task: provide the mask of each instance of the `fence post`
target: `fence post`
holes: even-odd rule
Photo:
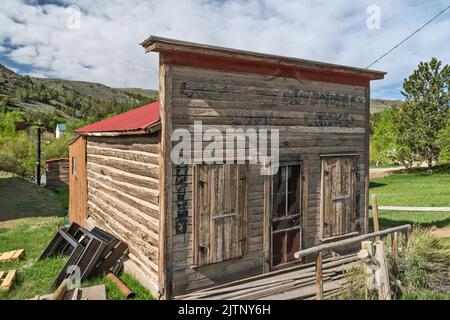
[[[394,232],[391,236],[391,253],[393,257],[397,256],[398,252],[398,232]]]
[[[374,232],[378,232],[379,230],[378,211],[377,201],[375,193],[371,195],[372,201],[372,208],[373,218]],[[376,240],[380,240],[381,239],[378,235],[376,238]]]
[[[322,269],[322,253],[320,252],[318,252],[316,258],[316,299],[318,300],[322,300],[323,298],[323,288]]]
[[[373,268],[371,267],[372,261],[365,261],[364,266],[364,270],[366,282],[366,286],[368,290],[372,290],[374,289],[375,281]],[[362,249],[366,251],[367,253],[367,258],[374,257],[374,249],[373,242],[371,241],[362,241],[361,245]]]
[[[379,300],[391,300],[389,274],[386,258],[386,254],[383,241],[379,240],[375,242],[375,257],[379,263],[379,268],[375,272],[375,279],[377,286],[378,290]]]

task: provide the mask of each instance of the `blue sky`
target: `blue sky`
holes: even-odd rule
[[[158,63],[156,54],[146,54],[138,44],[151,34],[184,40],[334,63],[365,67],[441,10],[450,4],[450,0],[419,1],[393,0],[368,1],[330,0],[307,0],[303,1],[285,0],[212,1],[202,0],[163,1],[141,0],[78,0],[41,1],[35,0],[5,0],[0,3],[0,62],[20,73],[36,76],[99,82],[116,87],[158,88]],[[385,80],[372,82],[372,98],[402,98],[400,93],[403,79],[411,73],[418,63],[436,57],[450,64],[450,9],[434,22],[372,68],[388,72]]]

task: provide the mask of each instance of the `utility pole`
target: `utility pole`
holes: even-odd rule
[[[36,173],[37,185],[41,186],[41,127],[39,124],[37,127],[37,154],[36,169]]]

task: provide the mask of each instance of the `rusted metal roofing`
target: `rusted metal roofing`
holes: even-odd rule
[[[76,133],[81,134],[100,132],[118,132],[127,131],[144,130],[160,121],[159,101],[139,107],[112,117],[83,127],[75,130]]]

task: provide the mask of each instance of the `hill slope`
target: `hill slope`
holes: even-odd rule
[[[96,83],[77,81],[54,79],[33,78],[19,75],[11,70],[0,64],[0,107],[10,110],[15,110],[24,111],[28,113],[54,113],[63,118],[77,118],[82,119],[88,117],[101,117],[111,113],[122,112],[141,105],[154,101],[158,99],[158,93],[156,90],[134,89],[120,89],[112,88],[102,84]]]

